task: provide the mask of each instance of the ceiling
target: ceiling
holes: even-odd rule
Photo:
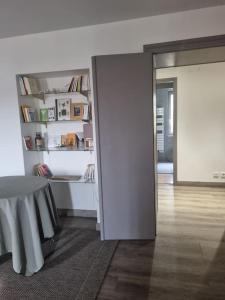
[[[136,18],[156,15],[201,8],[205,7],[221,5],[225,4],[225,0],[0,0],[0,38],[10,37],[20,35],[44,32],[77,27],[99,24]]]

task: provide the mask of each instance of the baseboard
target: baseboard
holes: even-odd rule
[[[100,231],[100,223],[96,223],[96,231]]]
[[[202,187],[221,187],[225,188],[225,183],[221,182],[200,182],[184,181],[176,181],[176,183],[174,183],[174,185],[179,186],[185,186]]]
[[[74,216],[80,217],[93,218],[97,218],[97,211],[93,210],[87,210],[71,209],[57,209],[59,216],[71,216],[69,217]]]

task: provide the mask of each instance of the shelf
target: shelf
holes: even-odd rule
[[[44,125],[54,123],[74,122],[82,122],[87,123],[91,121],[92,120],[57,120],[55,121],[37,121],[25,122],[22,123],[26,124],[40,124]]]
[[[46,97],[50,96],[65,95],[81,95],[86,96],[92,91],[90,90],[86,90],[88,91],[72,92],[50,92],[33,94],[23,95],[19,95],[22,97],[30,97],[37,98],[44,101]]]
[[[91,152],[95,150],[93,149],[86,149],[82,146],[78,147],[64,147],[48,148],[36,148],[25,150],[29,152],[35,151],[38,152],[44,152],[59,151],[59,152],[62,151],[82,151],[89,152],[87,151]]]
[[[52,183],[71,183],[86,184],[95,184],[95,181],[93,180],[87,180],[84,178],[83,177],[77,180],[72,179],[71,180],[69,175],[67,180],[66,177],[68,176],[62,176],[63,179],[60,179],[60,175],[59,177],[58,175],[59,179],[54,179],[48,178],[48,181]]]

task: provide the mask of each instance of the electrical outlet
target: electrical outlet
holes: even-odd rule
[[[222,171],[221,174],[221,179],[225,179],[225,171]]]
[[[219,179],[219,172],[213,172],[213,178],[215,179]]]

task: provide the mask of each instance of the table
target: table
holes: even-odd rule
[[[41,269],[44,264],[44,257],[42,244],[44,239],[53,238],[58,227],[58,218],[53,196],[47,179],[42,177],[30,176],[12,176],[8,177],[0,177],[0,256],[11,252],[12,256],[13,268],[15,272],[20,273],[26,276],[30,276]]]

